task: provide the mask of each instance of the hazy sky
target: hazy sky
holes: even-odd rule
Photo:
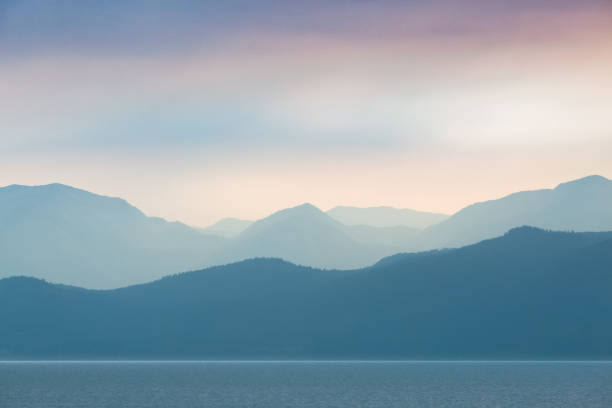
[[[227,215],[253,219],[306,200],[324,209],[337,205],[389,205],[450,213],[468,204],[523,189],[555,186],[559,182],[591,174],[612,175],[612,1],[475,1],[375,1],[371,0],[305,1],[77,1],[0,1],[0,185],[62,182],[102,194],[125,198],[148,214],[203,226]]]

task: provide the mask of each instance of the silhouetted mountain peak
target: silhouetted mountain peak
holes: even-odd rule
[[[559,184],[555,189],[557,190],[578,188],[587,187],[593,187],[608,186],[612,187],[612,181],[600,175],[592,175],[582,178]]]
[[[44,189],[50,189],[69,190],[76,190],[85,192],[85,190],[82,190],[65,184],[59,183],[50,183],[44,185],[34,186],[32,187],[36,187]]]
[[[247,236],[256,233],[261,233],[262,231],[283,226],[292,227],[289,229],[299,228],[302,226],[309,226],[310,229],[315,225],[320,225],[324,224],[329,225],[337,223],[332,218],[328,216],[322,211],[310,203],[305,203],[297,206],[281,210],[274,213],[267,217],[255,222],[245,230],[241,236]]]
[[[322,211],[313,205],[309,203],[305,203],[300,205],[278,211],[258,222],[266,220],[274,220],[279,221],[288,219],[299,218],[319,217],[328,218],[328,216]]]
[[[512,228],[521,225],[529,225],[547,230],[568,231],[601,231],[612,230],[612,181],[598,175],[594,175],[560,184],[556,188],[518,192],[498,199],[473,204],[461,210],[443,222],[428,229],[420,241],[422,245],[418,249],[428,249],[444,247],[457,247],[501,235]]]
[[[372,263],[379,258],[377,248],[370,247],[353,240],[345,230],[345,226],[311,204],[307,203],[295,207],[284,209],[254,223],[242,233],[219,255],[218,259],[222,262],[259,256],[274,257],[279,257],[301,265],[307,265],[325,268],[335,268],[348,269]]]
[[[36,185],[26,185],[14,184],[0,188],[0,192],[18,193],[43,194],[47,195],[48,197],[60,195],[64,195],[67,197],[73,197],[76,195],[84,197],[88,197],[104,199],[110,199],[127,203],[126,201],[120,198],[106,196],[93,193],[79,188],[59,183],[50,183],[52,184]]]
[[[22,185],[12,185],[0,189],[0,196],[7,199],[0,203],[0,218],[10,213],[13,220],[16,216],[15,209],[23,217],[32,216],[32,211],[41,211],[47,215],[62,213],[66,218],[70,218],[76,221],[81,218],[90,218],[93,214],[97,216],[105,213],[110,216],[119,216],[141,218],[145,217],[144,213],[121,198],[101,195],[70,186],[58,183],[30,186]]]
[[[53,191],[72,191],[81,192],[87,194],[94,194],[78,188],[63,184],[59,183],[49,183],[51,184],[35,185],[30,185],[12,184],[0,189],[7,190],[24,190]]]
[[[288,209],[286,210],[291,211],[297,213],[302,213],[306,214],[311,213],[323,213],[320,209],[313,205],[309,203],[304,203],[302,204]]]
[[[52,281],[100,288],[140,282],[172,272],[176,272],[206,265],[208,257],[224,240],[218,237],[208,236],[177,222],[168,222],[160,218],[149,217],[123,199],[99,195],[62,184],[55,183],[36,186],[11,186],[0,189],[0,253],[2,260],[1,276],[8,274],[26,274],[31,276],[44,277]]]
[[[521,227],[516,227],[509,230],[503,236],[511,237],[532,236],[538,234],[543,234],[547,232],[540,228],[535,227],[531,226],[519,226]]]
[[[3,279],[0,279],[1,286],[0,289],[0,293],[3,291],[9,291],[13,293],[20,290],[31,290],[48,286],[50,284],[45,280],[31,277],[23,276],[14,276]]]

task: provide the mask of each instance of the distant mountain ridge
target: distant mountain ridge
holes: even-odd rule
[[[183,224],[146,216],[139,210],[121,199],[102,196],[60,184],[33,187],[14,185],[0,189],[0,251],[1,263],[0,276],[25,275],[45,278],[58,282],[91,287],[116,287],[145,281],[174,272],[200,268],[217,248],[225,241],[217,236],[203,234]]]
[[[306,203],[292,208],[282,210],[253,223],[223,249],[220,254],[215,260],[216,264],[232,262],[255,257],[278,257],[297,264],[330,269],[333,268],[350,269],[373,263],[382,256],[390,254],[394,250],[385,250],[383,246],[370,245],[356,241],[347,232],[347,227],[332,218],[311,204]]]
[[[0,277],[25,275],[43,278],[54,282],[93,288],[110,288],[149,281],[169,273],[228,263],[254,257],[278,257],[297,264],[329,269],[352,269],[372,265],[382,258],[398,253],[457,247],[471,244],[500,235],[517,226],[528,225],[554,230],[593,231],[612,230],[612,181],[600,176],[588,177],[561,184],[554,189],[520,192],[495,200],[474,204],[441,221],[422,230],[402,225],[392,226],[346,225],[324,212],[309,204],[283,210],[255,222],[227,219],[207,229],[195,229],[180,223],[171,223],[159,218],[149,217],[123,200],[101,196],[59,184],[32,187],[12,186],[0,188]],[[378,215],[380,208],[368,209],[353,209],[361,223],[383,223]],[[405,210],[391,209],[391,217],[404,217]]]
[[[546,229],[565,231],[601,231],[612,230],[612,181],[596,175],[560,184],[556,188],[539,190],[518,192],[499,199],[473,204],[461,210],[445,220],[424,230],[412,250],[432,249],[446,247],[456,247],[473,243],[497,236],[514,227],[528,225]]]
[[[252,359],[317,358],[450,359],[607,359],[612,359],[612,232],[588,233],[551,232],[531,227],[515,228],[502,236],[458,249],[392,256],[371,267],[352,271],[323,270],[299,266],[277,259],[255,259],[172,276],[150,283],[108,291],[94,291],[51,284],[31,278],[9,278],[0,280],[0,357],[6,359],[43,358],[94,358],[165,359],[236,358]]]
[[[204,228],[199,228],[202,232],[210,234],[217,235],[227,238],[233,238],[241,233],[253,223],[253,221],[240,219],[236,218],[224,218],[209,226]]]
[[[438,223],[449,217],[448,215],[444,214],[424,212],[410,209],[399,209],[387,206],[371,207],[367,207],[363,208],[347,206],[337,206],[327,211],[328,215],[346,225],[359,225],[388,228],[401,226],[418,229],[422,229]]]

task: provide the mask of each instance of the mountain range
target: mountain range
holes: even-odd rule
[[[214,263],[221,264],[239,260],[257,257],[281,257],[294,263],[323,268],[337,268],[350,269],[374,263],[385,254],[385,248],[368,242],[359,242],[351,237],[349,231],[352,227],[345,226],[332,218],[311,204],[304,204],[293,208],[282,210],[252,224],[229,243],[214,259]]]
[[[448,218],[446,214],[423,212],[410,209],[399,209],[387,206],[371,207],[362,208],[347,206],[337,206],[327,211],[327,214],[338,221],[346,225],[362,225],[376,227],[393,227],[402,226],[411,228],[422,229],[436,224]]]
[[[201,268],[225,240],[220,237],[201,233],[183,224],[146,216],[139,210],[121,199],[101,196],[59,184],[32,187],[16,185],[0,188],[0,276],[25,275],[45,278],[56,282],[89,287],[117,287],[140,282],[144,282],[172,273]]]
[[[236,236],[243,232],[247,228],[253,223],[249,220],[240,219],[236,218],[224,218],[205,228],[199,228],[202,232],[227,238],[231,238]]]
[[[496,238],[461,248],[393,255],[369,267],[350,271],[324,270],[296,265],[279,259],[256,259],[170,276],[150,283],[112,290],[91,290],[50,283],[35,278],[15,277],[0,280],[0,357],[7,359],[34,358],[131,358],[176,359],[215,358],[341,358],[470,359],[604,359],[612,358],[612,232],[588,233],[554,232],[523,226]]]
[[[601,176],[589,176],[584,178],[560,184],[557,188],[518,192],[499,199],[473,204],[461,210],[445,220],[424,230],[419,237],[419,241],[413,249],[426,249],[461,246],[500,235],[511,228],[522,225],[529,225],[546,229],[572,231],[601,231],[612,230],[612,181]]]
[[[347,226],[355,226],[385,228],[399,228],[422,229],[440,222],[447,218],[448,215],[443,214],[418,211],[410,209],[400,209],[388,206],[370,207],[363,208],[348,206],[337,206],[325,212],[332,218]],[[251,225],[253,221],[235,218],[224,218],[209,226],[201,229],[204,232],[229,238],[237,236]]]
[[[147,216],[123,200],[101,196],[59,184],[32,187],[16,185],[0,188],[0,255],[2,262],[0,277],[23,275],[41,278],[54,282],[91,288],[112,288],[150,281],[168,274],[228,263],[255,257],[276,257],[301,265],[330,269],[351,269],[365,267],[396,253],[458,247],[500,235],[517,226],[530,225],[547,229],[573,231],[599,231],[612,230],[612,181],[600,176],[591,176],[562,184],[553,189],[520,192],[495,200],[473,204],[450,216],[386,207],[363,208],[336,207],[326,213],[309,204],[283,210],[255,222],[233,219],[225,219],[210,227],[202,229]]]

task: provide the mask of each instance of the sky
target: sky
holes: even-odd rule
[[[325,210],[336,205],[374,206],[379,205],[452,213],[473,202],[496,198],[519,190],[554,187],[561,182],[593,174],[612,176],[612,0],[557,1],[435,0],[392,1],[354,0],[320,1],[132,1],[0,0],[0,185],[63,183],[101,194],[124,198],[148,214],[203,227],[225,216],[256,219],[283,208],[309,202]]]

